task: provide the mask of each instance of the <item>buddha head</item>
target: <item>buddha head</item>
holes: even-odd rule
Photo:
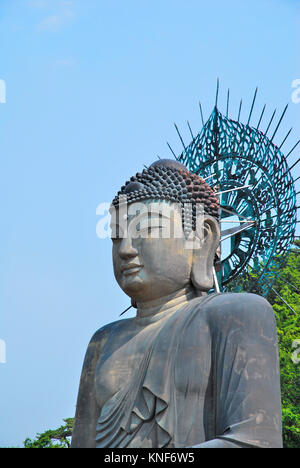
[[[124,292],[132,299],[132,303],[146,302],[174,294],[185,288],[193,288],[198,295],[213,288],[213,272],[215,256],[219,243],[220,235],[218,218],[219,214],[219,205],[212,188],[199,176],[188,171],[186,167],[176,161],[168,160],[159,160],[143,171],[130,179],[120,190],[111,205],[114,274],[118,283]]]

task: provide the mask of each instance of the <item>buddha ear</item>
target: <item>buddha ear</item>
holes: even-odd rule
[[[220,230],[218,221],[214,218],[205,214],[202,224],[200,233],[198,233],[200,241],[198,247],[193,250],[193,259],[191,277],[191,281],[195,288],[201,291],[207,291],[211,289],[214,283],[213,276],[213,271],[215,255],[220,241]]]

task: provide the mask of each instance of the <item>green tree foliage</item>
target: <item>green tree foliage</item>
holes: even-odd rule
[[[284,448],[300,448],[300,341],[300,327],[300,241],[297,240],[291,254],[290,253],[286,267],[281,271],[279,276],[267,298],[272,305],[277,319],[277,327],[279,344],[280,366],[282,401],[282,419]],[[294,310],[292,310],[282,301],[284,300]]]
[[[68,418],[63,420],[65,424],[55,430],[48,430],[45,432],[37,435],[37,437],[33,440],[27,438],[24,442],[24,448],[70,448],[70,438],[71,440],[74,418]]]

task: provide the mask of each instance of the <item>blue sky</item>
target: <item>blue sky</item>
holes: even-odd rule
[[[0,446],[21,445],[26,437],[60,425],[63,418],[74,415],[80,373],[86,346],[93,332],[104,324],[118,319],[119,313],[128,306],[128,299],[117,286],[113,277],[110,239],[100,240],[96,235],[96,208],[100,202],[109,202],[127,178],[155,160],[157,155],[170,157],[166,140],[179,152],[180,144],[173,126],[175,120],[188,142],[187,118],[195,133],[202,127],[197,103],[201,100],[205,117],[209,116],[214,104],[216,78],[220,78],[220,109],[225,110],[227,87],[231,90],[230,115],[236,119],[240,97],[245,103],[242,120],[247,118],[255,87],[259,89],[252,122],[257,122],[262,106],[267,103],[264,129],[275,107],[280,113],[289,102],[287,114],[278,134],[278,142],[292,126],[293,132],[285,148],[290,150],[300,133],[300,105],[292,101],[292,82],[300,77],[299,44],[299,2],[290,0],[215,1],[185,0],[144,1],[102,0],[0,0],[0,78],[6,82],[6,104],[0,104],[0,190],[1,210],[0,251],[0,338],[6,341],[6,364],[0,364]],[[290,156],[291,163],[297,159],[299,151]]]

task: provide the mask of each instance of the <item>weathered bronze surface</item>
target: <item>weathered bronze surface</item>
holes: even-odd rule
[[[214,263],[220,235],[218,220],[205,212],[201,220],[201,229],[198,233],[198,242],[191,243],[184,232],[183,211],[174,205],[171,235],[163,236],[164,229],[157,216],[151,214],[146,216],[135,215],[134,205],[136,201],[132,200],[128,207],[128,231],[126,237],[118,235],[113,240],[113,260],[115,277],[119,285],[137,307],[136,317],[117,321],[98,330],[89,343],[83,366],[78,397],[72,447],[110,448],[205,447],[281,447],[281,416],[280,383],[276,326],[272,308],[264,298],[253,294],[241,293],[210,293],[214,283]],[[173,206],[174,200],[147,199],[147,204],[158,203]],[[142,197],[141,187],[134,187],[139,201]],[[133,235],[138,222],[140,236]],[[181,236],[172,235],[181,231]],[[141,235],[147,229],[147,236]]]

